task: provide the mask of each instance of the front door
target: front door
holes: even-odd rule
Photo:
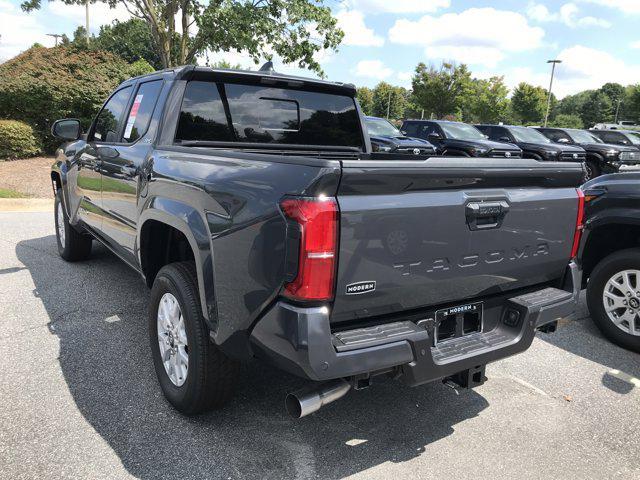
[[[76,193],[79,202],[78,215],[81,221],[97,232],[101,231],[104,216],[102,198],[102,161],[99,153],[102,147],[115,144],[119,137],[123,122],[123,116],[131,94],[132,88],[126,87],[115,92],[106,103],[96,118],[86,145],[77,155],[77,166]]]

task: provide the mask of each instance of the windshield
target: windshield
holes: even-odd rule
[[[380,136],[402,136],[401,132],[388,121],[383,119],[372,119],[368,118],[365,121],[369,135]]]
[[[486,138],[478,129],[470,125],[459,123],[439,123],[440,126],[444,132],[447,138],[465,140],[485,140]]]
[[[582,130],[572,129],[567,129],[566,132],[571,137],[574,142],[579,143],[604,143],[600,139],[590,133]]]
[[[531,128],[525,127],[509,127],[508,130],[518,142],[535,143],[551,143],[551,140],[546,137],[538,131]]]
[[[638,133],[632,132],[628,132],[624,135],[635,145],[640,145],[640,132]]]

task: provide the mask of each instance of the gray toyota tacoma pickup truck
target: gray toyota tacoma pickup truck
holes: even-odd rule
[[[352,85],[281,75],[268,68],[253,72],[187,66],[127,80],[108,99],[85,134],[75,119],[58,120],[52,127],[53,134],[64,140],[50,174],[55,192],[55,219],[59,254],[68,261],[86,260],[96,239],[140,274],[151,290],[148,322],[151,353],[161,388],[169,402],[186,415],[221,406],[231,398],[240,361],[256,357],[314,382],[307,390],[289,395],[284,403],[292,416],[301,417],[344,395],[348,390],[366,388],[377,375],[390,375],[414,386],[438,380],[469,388],[485,382],[485,364],[528,349],[537,329],[553,330],[556,320],[573,314],[581,282],[575,257],[581,230],[582,198],[577,187],[583,174],[580,165],[491,158],[430,158],[411,155],[373,153]]]

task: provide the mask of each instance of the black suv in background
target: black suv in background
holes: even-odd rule
[[[588,131],[604,142],[609,144],[618,145],[622,145],[634,147],[640,150],[640,132],[619,130],[601,130],[593,129]]]
[[[435,120],[408,120],[403,123],[401,130],[404,134],[422,139],[426,139],[436,146],[438,154],[447,156],[513,158],[522,158],[522,150],[514,145],[491,141],[474,126],[459,122]]]
[[[541,161],[561,161],[586,162],[586,152],[583,148],[576,146],[555,144],[548,138],[536,130],[528,127],[505,125],[476,125],[477,128],[491,140],[499,142],[514,144],[521,148],[523,152],[523,158],[529,158]]]
[[[566,129],[546,127],[537,127],[535,128],[552,141],[558,144],[579,146],[585,149],[587,153],[587,159],[585,166],[587,171],[586,178],[591,179],[596,177],[604,173],[615,173],[623,170],[640,166],[640,155],[636,148],[619,145],[607,144],[590,132],[578,129]]]
[[[382,118],[370,116],[365,116],[365,123],[370,139],[373,151],[389,153],[399,153],[419,155],[435,155],[436,151],[435,147],[427,141],[422,139],[407,137],[387,120]]]

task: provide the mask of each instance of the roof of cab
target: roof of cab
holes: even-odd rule
[[[266,67],[272,67],[269,62],[259,70],[226,69],[192,65],[187,65],[161,70],[129,79],[122,85],[150,77],[160,76],[168,74],[177,80],[190,80],[196,78],[203,78],[222,79],[226,78],[239,80],[246,79],[272,86],[278,85],[293,87],[311,86],[323,90],[354,96],[356,92],[355,85],[349,83],[335,82],[280,73]]]

